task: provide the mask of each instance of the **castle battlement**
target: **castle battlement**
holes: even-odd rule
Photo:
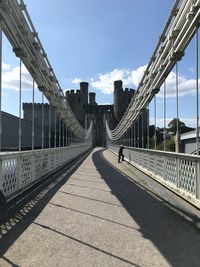
[[[45,108],[49,108],[49,104],[47,103],[41,104],[43,103],[34,103],[34,108],[42,108],[42,106]],[[33,105],[32,103],[23,103],[23,109],[32,109]]]
[[[75,89],[67,90],[65,93],[66,96],[73,95],[87,94],[88,96],[88,88],[89,84],[86,82],[81,82],[80,85],[80,89]]]

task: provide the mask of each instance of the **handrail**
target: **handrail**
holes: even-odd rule
[[[126,147],[124,150],[125,159],[132,165],[140,170],[166,187],[182,197],[200,209],[200,157],[198,156],[182,154],[183,153],[174,153],[154,150],[134,148]],[[118,154],[119,146],[114,146],[112,145],[108,147],[114,154]]]

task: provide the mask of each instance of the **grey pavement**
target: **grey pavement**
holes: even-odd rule
[[[8,221],[1,225],[0,232],[0,266],[21,266],[25,267],[34,266],[65,266],[69,267],[126,266],[148,267],[155,266],[200,267],[200,237],[199,230],[189,221],[182,216],[189,208],[182,200],[171,194],[163,187],[157,186],[156,182],[146,178],[142,173],[132,168],[126,163],[118,164],[116,156],[109,151],[96,148],[73,173],[65,173],[31,200],[11,217]],[[165,198],[159,197],[162,192]]]

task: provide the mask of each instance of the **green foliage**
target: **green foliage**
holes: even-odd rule
[[[170,151],[175,152],[175,147],[174,136],[171,136],[171,138],[166,140],[165,143],[166,147],[166,151]],[[164,150],[164,141],[162,142],[157,145],[157,149],[160,150]]]
[[[185,123],[176,118],[174,118],[168,125],[170,131],[174,134],[176,134],[177,128],[177,123],[178,125],[180,134],[181,133],[183,133],[185,128],[186,128],[186,127]]]

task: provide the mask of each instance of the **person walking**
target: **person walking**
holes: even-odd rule
[[[124,160],[124,156],[123,151],[124,147],[123,144],[122,144],[119,149],[118,156],[118,163],[120,163],[121,157],[123,162]]]

